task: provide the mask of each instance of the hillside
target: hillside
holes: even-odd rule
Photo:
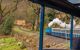
[[[10,11],[10,12],[6,14],[9,15],[7,14],[14,16],[16,16],[14,17],[18,20],[25,20],[25,24],[27,25],[27,24],[31,23],[30,26],[30,27],[34,27],[33,26],[36,28],[38,27],[39,19],[39,17],[40,5],[35,4],[30,2],[31,1],[25,0],[2,0],[1,5],[1,9],[4,10],[3,13],[3,15],[7,13],[6,12]],[[47,24],[55,18],[56,18],[56,17],[65,22],[68,23],[70,22],[70,15],[56,10],[55,9],[47,8],[46,7],[45,14],[45,26],[46,28]],[[80,24],[80,23],[79,20],[80,22],[79,18],[77,18],[75,17],[76,24]],[[18,2],[17,3],[17,1],[18,1]],[[15,11],[14,12],[14,10],[15,10]],[[34,29],[35,28],[33,28],[33,29]],[[31,26],[31,25],[32,25],[32,26]]]

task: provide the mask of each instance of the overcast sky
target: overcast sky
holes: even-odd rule
[[[70,2],[75,4],[76,3],[80,3],[80,0],[67,0]]]

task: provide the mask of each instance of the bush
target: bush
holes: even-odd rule
[[[51,21],[55,18],[53,14],[49,13],[48,15],[49,19],[49,21]]]
[[[7,35],[11,34],[12,29],[14,22],[14,17],[8,16],[9,17],[4,17],[3,22],[0,26],[0,33],[3,34]]]

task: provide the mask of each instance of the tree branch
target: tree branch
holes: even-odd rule
[[[6,16],[8,13],[15,12],[17,9],[18,4],[24,0],[16,0],[16,3],[14,7],[13,7],[3,15]]]

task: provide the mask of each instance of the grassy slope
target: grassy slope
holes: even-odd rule
[[[21,49],[21,47],[22,43],[15,40],[15,38],[14,38],[8,37],[10,38],[1,38],[0,41],[0,50],[27,50],[25,49]]]

